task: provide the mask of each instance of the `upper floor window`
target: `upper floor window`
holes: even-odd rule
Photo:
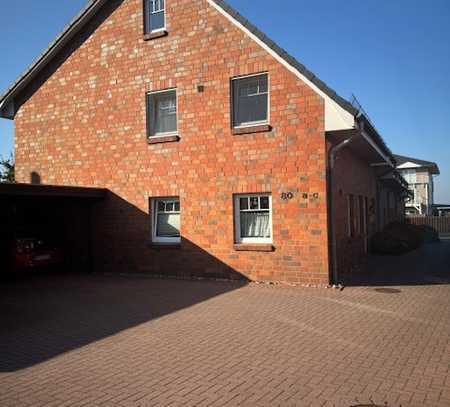
[[[269,101],[268,78],[268,74],[261,74],[251,76],[232,79],[232,105],[233,127],[241,127],[268,124],[269,120]]]
[[[147,118],[148,136],[151,137],[177,135],[177,104],[176,89],[162,91],[149,93],[147,95]]]
[[[145,24],[145,33],[149,34],[150,33],[164,30],[166,22],[165,21],[165,0],[144,0]]]

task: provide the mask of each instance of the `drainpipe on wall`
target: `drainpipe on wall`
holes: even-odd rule
[[[334,198],[333,189],[334,185],[333,174],[334,169],[338,152],[348,146],[360,133],[358,133],[336,145],[331,148],[328,154],[327,179],[328,213],[330,251],[331,258],[330,263],[332,270],[332,275],[333,285],[337,286],[340,285],[337,263],[337,246],[334,223]]]

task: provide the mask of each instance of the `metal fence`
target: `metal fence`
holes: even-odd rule
[[[450,233],[450,217],[439,217],[425,216],[423,217],[408,217],[407,219],[411,224],[418,225],[425,225],[430,226],[440,233]]]

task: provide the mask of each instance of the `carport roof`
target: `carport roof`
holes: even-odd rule
[[[107,189],[69,186],[39,185],[29,184],[22,184],[18,183],[16,184],[0,184],[0,196],[10,196],[33,197],[50,197],[73,198],[96,199],[103,199],[107,193]]]

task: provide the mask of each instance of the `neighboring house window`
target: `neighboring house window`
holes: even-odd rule
[[[402,175],[408,184],[415,184],[417,181],[417,173],[415,169],[407,169],[402,171]]]
[[[165,0],[144,0],[145,26],[145,31],[147,34],[152,32],[161,31],[165,29]]]
[[[235,195],[235,203],[234,201],[235,211],[236,243],[272,243],[272,204],[271,196],[267,194],[253,194],[251,195]]]
[[[152,241],[158,243],[180,243],[181,239],[180,230],[180,221],[181,211],[179,198],[159,198],[155,199],[152,199],[151,203],[152,219]]]
[[[154,137],[172,135],[177,134],[177,103],[176,90],[167,90],[165,91],[155,92],[147,94],[147,103],[148,137]]]
[[[269,103],[268,74],[262,74],[254,76],[232,79],[232,105],[233,127],[241,127],[264,124],[268,124]]]

